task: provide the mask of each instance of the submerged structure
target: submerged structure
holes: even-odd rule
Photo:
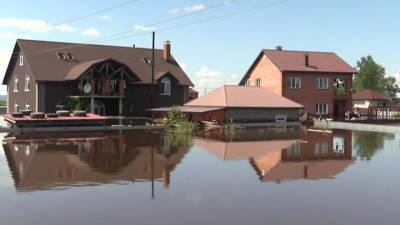
[[[279,46],[276,50],[266,49],[261,51],[238,85],[249,86],[257,86],[273,92],[278,95],[288,98],[305,106],[306,111],[311,114],[322,115],[329,118],[333,118],[337,119],[344,118],[346,110],[351,109],[352,103],[352,76],[358,72],[336,54],[331,52],[296,51],[284,50]]]
[[[218,123],[255,123],[276,122],[277,120],[281,120],[287,122],[299,121],[300,111],[304,107],[300,104],[281,96],[275,94],[269,91],[259,87],[249,87],[230,85],[225,85],[207,94],[187,103],[183,107],[179,107],[180,110],[185,113],[189,120],[197,122],[206,121]],[[152,112],[165,112],[171,109],[169,108],[163,108],[159,109],[153,109]]]
[[[8,113],[14,113],[23,110],[29,110],[46,113],[51,113],[61,108],[70,106],[79,108],[95,114],[111,116],[123,115],[136,116],[143,116],[150,107],[162,107],[176,105],[182,105],[189,100],[189,87],[194,85],[171,54],[171,45],[169,41],[165,42],[164,49],[155,49],[154,62],[152,62],[152,49],[131,47],[124,47],[57,42],[18,39],[16,43],[3,80],[3,85],[7,85],[8,93]],[[152,67],[154,63],[154,84],[152,89]]]

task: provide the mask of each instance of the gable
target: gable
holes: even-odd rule
[[[18,44],[25,53],[25,57],[29,62],[30,69],[36,74],[35,79],[38,81],[65,81],[71,70],[75,67],[90,61],[94,61],[104,59],[111,58],[125,65],[138,76],[141,82],[147,84],[151,83],[151,65],[147,63],[143,62],[143,58],[152,58],[152,50],[143,48],[118,47],[114,46],[96,45],[68,43],[24,40],[17,40]],[[177,79],[181,85],[194,86],[189,78],[174,59],[170,61],[165,61],[163,57],[163,50],[156,48],[155,55],[155,74],[163,71],[167,71]],[[72,61],[68,61],[62,60],[57,56],[59,52],[72,54],[76,60]]]

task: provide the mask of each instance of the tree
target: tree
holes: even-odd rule
[[[395,77],[390,76],[386,78],[385,77],[384,84],[384,93],[392,99],[392,101],[396,99],[397,97],[397,93],[400,92],[400,89],[398,85]]]
[[[356,92],[364,89],[370,89],[382,92],[384,92],[385,88],[385,68],[375,62],[371,55],[366,56],[368,57],[362,57],[357,63],[358,74],[354,77],[353,88]]]

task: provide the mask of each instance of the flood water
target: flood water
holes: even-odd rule
[[[0,155],[0,224],[9,225],[23,224],[47,225],[96,224],[185,225],[192,224],[207,225],[259,224],[288,225],[396,225],[400,224],[400,149],[400,136],[395,134],[337,130],[322,131],[311,128],[294,128],[242,129],[216,129],[198,132],[191,136],[172,132],[146,131],[103,133],[27,134],[1,136],[3,148]]]

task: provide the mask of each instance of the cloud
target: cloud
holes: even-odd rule
[[[51,26],[48,22],[41,20],[35,20],[19,18],[0,18],[0,27],[13,28],[15,28],[26,31],[39,32],[45,32],[51,30]]]
[[[92,27],[93,28],[89,28],[81,32],[82,35],[87,36],[92,36],[96,37],[101,36],[101,32],[97,29]]]
[[[240,76],[236,74],[227,74],[222,71],[213,69],[208,68],[210,67],[203,66],[195,73],[195,77],[193,80],[195,84],[195,88],[201,93],[204,93],[204,90],[209,91],[213,89],[217,88],[223,85],[227,85],[238,84],[239,80],[240,80]]]
[[[107,20],[111,20],[112,19],[111,16],[107,15],[102,15],[98,18],[100,18],[100,20],[107,21]]]
[[[202,4],[198,4],[194,5],[188,6],[184,8],[184,11],[190,13],[199,11],[207,9],[206,8],[206,6]]]
[[[151,32],[156,30],[156,27],[152,26],[148,27],[149,26],[140,25],[136,25],[134,28],[135,31],[140,32]]]
[[[20,18],[0,18],[0,27],[17,29],[22,31],[37,32],[48,32],[56,30],[57,31],[70,33],[71,32],[77,32],[78,28],[72,26],[67,24],[56,25],[54,26],[49,23],[49,22],[42,20],[36,20]]]
[[[197,4],[193,5],[190,5],[183,8],[184,9],[179,8],[175,8],[171,10],[170,11],[171,14],[177,14],[181,12],[192,13],[199,11],[205,10],[207,7],[203,4]]]
[[[30,39],[30,36],[26,35],[19,35],[14,32],[6,31],[2,32],[0,32],[0,40],[12,40],[14,41],[19,38],[22,39]]]

